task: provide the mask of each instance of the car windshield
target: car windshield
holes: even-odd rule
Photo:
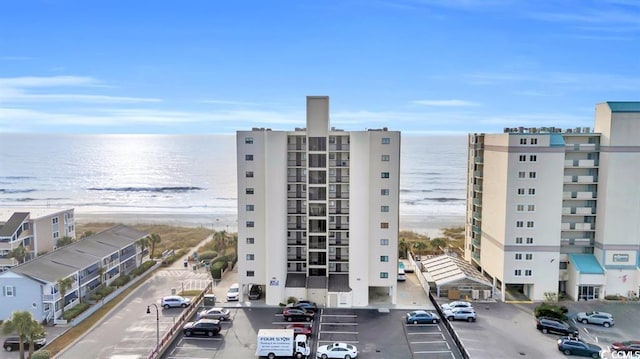
[[[239,288],[231,288],[230,287],[229,292],[234,293],[239,291]]]

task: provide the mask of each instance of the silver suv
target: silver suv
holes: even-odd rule
[[[190,305],[191,304],[191,300],[190,299],[179,296],[166,296],[164,297],[163,297],[161,302],[161,306],[167,309],[173,307],[180,307],[184,308]]]
[[[444,316],[450,321],[457,320],[464,320],[470,322],[474,322],[476,319],[476,313],[473,308],[458,307],[458,308],[445,309],[443,312]]]
[[[584,324],[597,324],[602,325],[605,327],[609,327],[614,325],[614,320],[612,314],[604,312],[599,312],[596,311],[592,312],[581,312],[577,313],[576,317],[576,321],[581,322]]]

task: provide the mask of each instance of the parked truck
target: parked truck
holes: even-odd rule
[[[295,335],[293,329],[260,329],[257,336],[256,356],[261,357],[266,357],[270,359],[281,358],[285,358],[306,359],[310,353],[307,336],[301,334]]]

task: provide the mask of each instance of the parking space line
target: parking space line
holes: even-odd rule
[[[408,335],[411,334],[411,335],[416,334],[422,334],[433,335],[437,335],[442,339],[440,340],[446,341],[446,337],[440,332],[436,333],[407,333]],[[437,338],[432,338],[435,339]]]
[[[206,338],[188,337],[184,337],[181,339],[186,340],[198,340],[215,341],[221,341],[224,339],[216,337]]]
[[[448,342],[446,341],[413,341],[409,343],[412,344],[429,344],[444,343],[446,344],[449,350],[450,350],[450,347]]]
[[[436,332],[408,332],[407,335],[442,335],[442,332],[440,331]]]
[[[331,341],[325,340],[317,340],[318,344],[321,343],[334,343],[337,341],[333,340]],[[360,343],[357,341],[352,341],[344,340],[340,340],[340,342],[355,344]]]
[[[452,357],[454,357],[453,353],[450,351],[444,350],[442,351],[415,351],[412,353],[417,354],[431,354],[446,353],[450,353]]]
[[[356,326],[359,324],[357,323],[334,323],[328,322],[330,323],[323,322],[319,324],[321,325],[319,326],[326,325],[347,326]]]
[[[350,332],[332,331],[321,331],[320,334],[352,334],[356,335],[359,333],[357,332]]]
[[[321,316],[326,317],[344,317],[355,318],[358,316],[356,315],[352,315],[334,314],[324,314]]]

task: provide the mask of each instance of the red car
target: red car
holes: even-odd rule
[[[630,341],[616,342],[611,344],[611,351],[613,352],[632,353],[640,353],[640,341],[636,340],[628,340]]]
[[[302,334],[308,336],[312,335],[312,327],[309,325],[303,324],[299,323],[301,324],[291,324],[286,326],[285,329],[293,329],[295,335]]]

